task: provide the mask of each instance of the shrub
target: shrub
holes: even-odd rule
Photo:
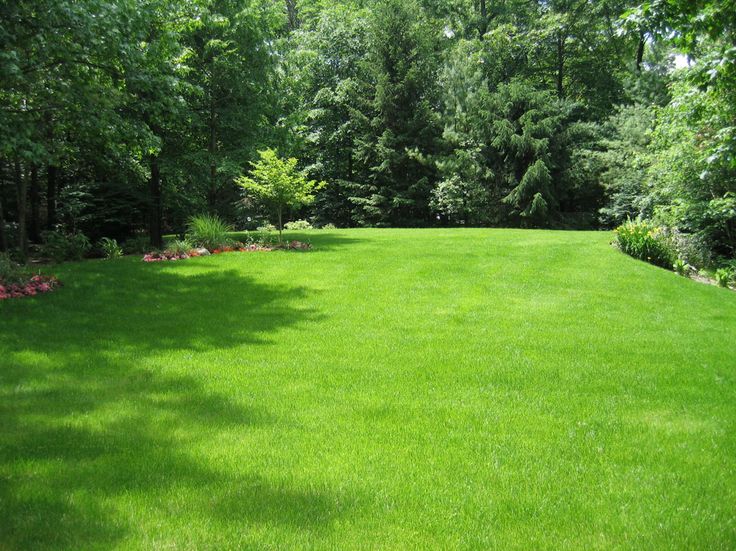
[[[328,230],[332,230],[337,229],[334,223],[329,223],[324,225],[319,229]]]
[[[176,239],[167,244],[165,252],[175,255],[183,255],[188,254],[194,248],[191,242],[186,239],[180,240]]]
[[[670,268],[674,263],[677,256],[670,240],[663,229],[647,221],[629,221],[616,228],[616,242],[619,248],[624,252],[635,258],[646,261],[661,267]]]
[[[187,238],[190,243],[196,246],[206,248],[210,250],[227,246],[231,241],[227,234],[233,229],[217,216],[204,214],[192,217],[189,221],[187,234]]]
[[[91,244],[88,238],[82,232],[75,232],[67,234],[56,231],[47,231],[42,234],[43,244],[41,250],[43,255],[55,262],[61,262],[69,260],[81,260],[91,248]]]
[[[679,275],[684,276],[688,274],[691,267],[683,260],[678,258],[674,263],[673,266],[674,271]]]
[[[662,229],[678,257],[691,266],[698,268],[702,268],[712,265],[713,260],[709,246],[702,236],[693,234],[689,234],[683,233],[676,229],[671,228]]]
[[[734,273],[733,269],[729,268],[718,268],[715,273],[715,279],[717,284],[721,287],[727,288],[731,282],[734,277]]]
[[[121,257],[123,253],[123,250],[116,240],[111,238],[103,237],[100,241],[99,246],[105,256],[106,259],[116,259]]]
[[[295,220],[297,221],[292,221],[285,224],[285,229],[290,230],[309,230],[313,229],[312,225],[306,220]]]
[[[30,275],[27,269],[13,261],[7,253],[0,253],[0,284],[9,285],[22,283],[29,279]]]
[[[275,225],[268,223],[266,224],[258,227],[257,230],[258,232],[267,233],[271,233],[277,231],[277,229]]]

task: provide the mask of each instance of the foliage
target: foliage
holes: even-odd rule
[[[209,250],[216,249],[227,245],[232,241],[228,234],[232,231],[232,227],[216,215],[202,214],[193,217],[189,220],[187,230],[187,241],[193,245],[199,247],[203,247]]]
[[[189,254],[193,248],[192,242],[187,239],[179,240],[181,239],[177,239],[167,242],[165,252],[170,253],[174,255],[182,255]]]
[[[259,160],[251,164],[250,176],[240,176],[235,182],[242,187],[246,195],[255,199],[274,211],[277,217],[280,241],[283,228],[283,217],[285,209],[294,209],[311,204],[314,200],[314,191],[326,185],[326,183],[307,179],[305,175],[296,169],[298,162],[296,158],[281,159],[276,151],[272,149],[259,151]]]
[[[648,221],[633,221],[629,220],[615,230],[617,246],[624,252],[635,258],[646,261],[661,267],[671,268],[676,258],[676,253],[673,248],[671,242],[662,228]]]
[[[7,285],[16,284],[20,284],[28,280],[30,276],[28,269],[13,261],[7,253],[0,252],[0,284]]]
[[[297,220],[295,221],[287,222],[284,227],[288,230],[309,230],[314,229],[312,225],[309,221],[305,220]]]
[[[683,276],[687,276],[692,267],[683,260],[678,258],[673,265],[673,269],[678,275]]]
[[[80,232],[65,233],[60,231],[47,231],[42,234],[43,244],[41,248],[42,255],[57,263],[65,261],[76,260],[81,260],[88,253],[92,246],[90,241],[87,236]]]
[[[115,259],[121,257],[123,254],[123,250],[116,240],[111,238],[103,237],[100,241],[99,245],[106,259]]]
[[[716,282],[719,286],[724,288],[728,287],[734,279],[735,274],[733,269],[729,268],[720,268],[715,271],[714,275]]]

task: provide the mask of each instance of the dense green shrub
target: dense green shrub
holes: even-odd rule
[[[287,222],[284,227],[288,230],[310,230],[314,228],[309,221],[305,220],[297,220],[295,221]]]
[[[69,260],[81,260],[88,253],[91,248],[90,240],[83,233],[79,232],[65,233],[57,231],[47,231],[42,234],[43,245],[41,249],[43,256],[50,258],[53,262],[61,262]]]
[[[719,286],[724,288],[728,287],[733,280],[735,274],[732,268],[719,268],[715,273],[715,278],[716,282]]]
[[[104,237],[99,241],[99,246],[103,253],[106,259],[114,259],[119,258],[123,255],[123,250],[116,240],[111,238]]]
[[[679,275],[686,276],[690,270],[690,265],[683,260],[678,258],[674,263],[673,266],[674,271]]]
[[[205,214],[192,217],[189,221],[187,234],[187,238],[193,245],[206,248],[210,250],[221,248],[230,244],[231,240],[228,235],[232,230],[230,226],[217,216]]]
[[[30,276],[27,269],[13,261],[7,253],[0,253],[0,284],[9,285],[24,283]]]
[[[633,221],[629,220],[615,230],[617,245],[622,251],[634,257],[665,268],[671,268],[677,256],[671,240],[664,229],[647,221]]]

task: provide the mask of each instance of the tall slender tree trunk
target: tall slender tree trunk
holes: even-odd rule
[[[564,99],[564,76],[565,42],[565,38],[560,31],[557,36],[557,69],[556,74],[557,94],[559,99]]]
[[[7,237],[5,229],[5,223],[3,205],[2,201],[3,199],[3,187],[4,182],[3,175],[4,163],[0,159],[0,250],[4,251],[8,251],[8,246]]]
[[[479,33],[482,40],[487,31],[488,23],[488,16],[487,9],[486,0],[480,0],[480,13],[481,19]]]
[[[24,263],[26,260],[28,249],[27,229],[26,220],[27,198],[27,187],[26,180],[23,175],[20,160],[16,158],[14,166],[14,176],[16,189],[17,199],[18,241],[18,246],[21,259]]]
[[[640,36],[637,49],[636,60],[636,69],[640,74],[645,48],[645,40],[644,33],[640,33]]]
[[[217,167],[216,163],[217,143],[216,115],[214,97],[212,91],[210,93],[210,105],[209,128],[210,133],[208,151],[210,159],[210,183],[208,197],[208,206],[213,214],[215,210],[217,191]]]
[[[160,169],[158,156],[152,156],[150,160],[150,167],[151,173],[149,181],[149,211],[148,216],[150,242],[154,247],[159,248],[163,246],[162,227],[162,195]]]
[[[47,167],[47,195],[46,199],[47,203],[47,229],[53,230],[57,222],[56,205],[57,207],[57,178],[58,174],[57,167],[50,163]]]
[[[293,31],[299,28],[300,24],[298,13],[298,9],[296,4],[296,0],[286,0],[286,6],[289,30]]]
[[[30,196],[30,209],[29,232],[30,240],[35,243],[38,243],[40,239],[40,194],[38,172],[38,168],[35,164],[31,166],[30,177],[30,188],[29,192]]]
[[[280,205],[278,208],[278,220],[279,238],[279,242],[281,243],[283,242],[282,235],[283,226],[282,221],[282,208]]]

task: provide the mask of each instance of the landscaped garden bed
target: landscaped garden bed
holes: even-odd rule
[[[6,255],[0,254],[0,300],[27,297],[50,292],[58,287],[62,284],[55,276],[36,274],[31,273],[28,269],[14,262]]]

